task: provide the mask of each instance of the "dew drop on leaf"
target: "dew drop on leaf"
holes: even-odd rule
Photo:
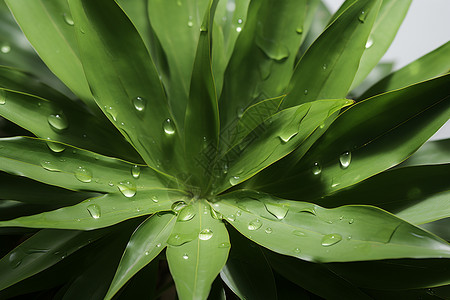
[[[291,233],[297,236],[302,237],[306,236],[305,233],[299,230],[295,230]]]
[[[46,170],[54,172],[58,172],[61,170],[55,166],[51,161],[43,160],[44,161],[40,161],[42,162],[40,163],[42,167]]]
[[[227,219],[228,220],[232,222],[234,222],[236,220],[236,216],[233,214],[232,214],[228,216]]]
[[[10,254],[8,260],[11,267],[13,269],[17,268],[22,262],[22,259],[20,254],[16,251]]]
[[[295,248],[294,251],[294,253],[298,254],[302,251],[298,248]]]
[[[92,172],[89,170],[81,166],[76,169],[74,174],[76,178],[80,181],[84,183],[88,183],[91,182],[92,178]]]
[[[361,11],[360,15],[359,15],[358,19],[360,23],[364,23],[367,16],[367,13],[365,11]]]
[[[136,165],[134,165],[133,167],[132,165],[131,171],[132,177],[136,179],[138,179],[140,175],[140,167]]]
[[[49,115],[47,119],[49,124],[52,128],[53,129],[57,131],[63,130],[68,128],[69,124],[67,118],[61,113],[59,114],[55,114]]]
[[[59,153],[64,151],[65,150],[65,146],[61,144],[49,141],[46,142],[48,147],[52,152]]]
[[[1,53],[6,54],[10,53],[11,49],[11,46],[8,44],[3,44],[0,48]]]
[[[201,231],[200,230],[199,236],[198,236],[200,240],[208,240],[212,238],[213,234],[213,232],[209,229],[205,229]]]
[[[269,203],[265,203],[266,210],[275,217],[279,220],[281,220],[285,218],[288,212],[288,208],[282,205],[275,204]]]
[[[92,205],[87,206],[87,209],[92,218],[97,219],[99,219],[101,216],[101,211],[99,206],[95,204],[90,204]]]
[[[232,245],[231,244],[227,242],[224,242],[220,243],[218,247],[221,248],[228,248]]]
[[[232,186],[237,185],[239,183],[240,177],[238,176],[234,176],[230,177],[229,181]]]
[[[265,231],[267,234],[271,234],[273,230],[272,229],[271,227],[267,227],[265,230]]]
[[[132,182],[128,181],[118,182],[117,186],[119,190],[125,197],[130,198],[136,195],[136,185]]]
[[[6,102],[6,94],[5,90],[0,90],[0,105],[4,105]]]
[[[322,171],[321,168],[320,164],[317,162],[316,161],[313,165],[312,169],[312,173],[315,175],[319,175],[321,172]]]
[[[65,13],[63,14],[63,18],[65,22],[65,23],[71,26],[75,25],[74,24],[74,22],[70,14]]]
[[[308,90],[306,88],[304,91],[304,95],[308,95]]]
[[[106,113],[114,120],[112,121],[117,121],[117,113],[114,107],[111,106],[107,107],[105,106]]]
[[[151,200],[155,203],[157,203],[159,201],[157,196],[155,195],[154,194],[151,198]]]
[[[188,205],[183,201],[177,201],[173,203],[171,207],[171,210],[177,214],[184,208]]]
[[[236,31],[239,32],[243,31],[242,30],[242,27],[238,26],[237,28],[236,26]]]
[[[140,112],[145,110],[146,104],[146,99],[138,96],[133,99],[133,104],[136,110]]]
[[[293,132],[295,133],[289,133],[280,135],[279,137],[282,142],[282,143],[286,143],[290,141],[292,138],[298,134],[298,132]]]
[[[179,212],[178,219],[176,220],[181,221],[188,221],[192,219],[193,219],[196,214],[196,212],[193,206],[192,205],[188,205],[183,207],[182,208]]]
[[[187,260],[189,258],[188,254],[185,254],[181,257],[185,260]]]
[[[327,68],[327,64],[323,64],[322,67],[323,70],[326,70]]]
[[[248,226],[248,229],[252,231],[257,230],[262,227],[262,222],[258,219],[254,219],[256,220],[251,221]]]
[[[297,35],[298,34],[302,34],[303,32],[303,28],[302,27],[298,27],[296,30]]]
[[[322,239],[321,245],[324,246],[330,246],[335,244],[342,240],[342,236],[339,234],[335,233],[333,234],[329,234],[324,236]]]
[[[349,151],[345,151],[345,152],[341,154],[339,158],[340,164],[342,169],[344,169],[348,168],[351,162],[351,152]]]
[[[167,135],[173,135],[175,132],[175,128],[171,119],[167,118],[163,123],[163,127],[164,131]]]
[[[365,48],[368,49],[368,48],[372,47],[373,43],[373,39],[369,38],[365,45]]]

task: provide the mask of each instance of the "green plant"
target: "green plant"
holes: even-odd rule
[[[7,129],[24,136],[0,138],[1,230],[4,256],[0,261],[0,299],[33,293],[42,297],[89,299],[113,298],[134,299],[158,298],[171,281],[157,268],[167,260],[179,299],[224,299],[226,285],[241,299],[295,299],[315,294],[326,299],[415,299],[420,297],[443,298],[448,296],[450,249],[447,227],[450,211],[448,174],[450,169],[448,140],[427,143],[413,155],[450,117],[450,42],[402,69],[391,74],[364,91],[360,85],[390,45],[412,1],[402,0],[347,0],[335,15],[329,16],[320,1],[146,0],[60,0],[46,1],[6,0],[12,14],[49,71],[26,43],[3,5],[1,20],[0,87],[0,115],[27,130]],[[362,86],[369,86],[380,78],[369,79]],[[355,101],[346,99],[350,92]]]

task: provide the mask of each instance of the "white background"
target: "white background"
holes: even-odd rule
[[[405,19],[399,30],[397,35],[392,44],[381,61],[394,61],[394,69],[398,69],[406,65],[450,40],[450,0],[413,0],[411,6]],[[439,130],[431,139],[437,139],[450,138],[450,120],[446,125]],[[323,0],[332,13],[336,11],[344,1],[342,0]]]

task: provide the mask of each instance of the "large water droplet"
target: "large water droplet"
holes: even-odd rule
[[[370,48],[373,44],[373,39],[369,38],[365,45],[366,50],[367,49]]]
[[[288,208],[282,205],[269,203],[265,203],[266,210],[274,216],[279,220],[281,220],[285,218],[288,212]]]
[[[219,212],[213,209],[211,209],[211,215],[214,219],[221,220],[223,219],[223,215]]]
[[[85,168],[80,166],[75,170],[74,174],[77,179],[82,182],[87,183],[91,182],[92,178],[92,172],[89,170]]]
[[[313,165],[312,169],[312,173],[315,175],[319,175],[321,172],[321,167],[319,163],[317,162],[316,161]]]
[[[171,207],[171,210],[177,214],[184,208],[188,205],[183,201],[177,201],[173,203]]]
[[[188,254],[185,254],[181,257],[185,260],[187,260],[189,258]]]
[[[345,169],[349,167],[351,160],[351,153],[350,151],[346,151],[340,155],[339,159],[341,167],[341,168]]]
[[[13,269],[17,268],[22,262],[21,254],[17,251],[10,253],[8,260],[11,267]]]
[[[49,149],[54,152],[57,153],[63,152],[65,150],[65,146],[61,144],[53,142],[48,141],[46,142]]]
[[[138,96],[133,99],[133,104],[136,110],[139,111],[144,111],[146,106],[146,99]]]
[[[257,230],[262,226],[262,222],[258,219],[256,219],[254,220],[250,222],[249,221],[248,229],[252,231]]]
[[[87,209],[92,218],[97,219],[99,219],[101,217],[101,213],[100,206],[99,206],[96,204],[92,204],[88,206],[87,205]]]
[[[6,91],[1,89],[0,90],[0,105],[4,105],[6,102]]]
[[[61,170],[55,166],[51,161],[43,160],[44,161],[40,161],[42,162],[40,163],[42,167],[46,170],[54,172],[58,172]]]
[[[236,216],[233,214],[229,215],[227,218],[226,216],[227,220],[228,220],[232,222],[234,222],[236,220]]]
[[[63,130],[67,128],[69,125],[67,118],[61,113],[59,114],[53,114],[49,116],[47,120],[51,127],[57,131]]]
[[[155,195],[154,194],[151,198],[151,200],[155,203],[157,203],[159,201],[157,196]]]
[[[164,131],[167,135],[173,135],[175,132],[175,128],[173,123],[171,119],[167,118],[163,123],[163,127]]]
[[[110,115],[113,120],[113,121],[117,121],[117,113],[114,107],[111,106],[107,107],[105,105],[106,112],[109,116]]]
[[[133,165],[131,169],[131,173],[134,179],[135,177],[136,179],[139,178],[140,174],[140,167],[136,165],[134,165],[134,167]]]
[[[236,26],[236,31],[239,32],[243,31],[242,30],[242,27],[238,26],[237,28]]]
[[[119,190],[125,197],[130,198],[136,195],[136,185],[132,182],[128,181],[118,182],[117,186]]]
[[[287,133],[279,135],[279,137],[282,142],[282,143],[286,143],[290,141],[292,138],[298,134],[298,132],[293,132],[295,133]]]
[[[199,236],[198,236],[200,240],[208,240],[212,238],[213,234],[213,232],[209,229],[205,229],[201,231],[200,230]]]
[[[182,208],[179,212],[178,219],[176,220],[181,221],[188,221],[192,219],[196,215],[196,211],[194,207],[191,205],[186,205],[188,206],[183,206]]]
[[[8,54],[11,50],[11,48],[9,44],[4,44],[0,47],[0,51],[4,54]]]
[[[364,11],[361,11],[360,16],[359,14],[358,20],[361,22],[359,23],[364,23],[366,19],[367,15],[368,14]]]
[[[71,26],[75,25],[74,24],[74,22],[70,14],[64,13],[63,16],[65,23]]]
[[[324,246],[330,246],[335,244],[342,240],[342,236],[339,234],[335,233],[333,234],[329,234],[324,236],[322,239],[321,245]]]
[[[232,186],[237,185],[239,183],[240,177],[238,176],[234,176],[230,177],[229,181]]]

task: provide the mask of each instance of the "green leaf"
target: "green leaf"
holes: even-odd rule
[[[113,280],[105,297],[105,299],[111,299],[119,290],[123,286],[137,273],[148,264],[167,246],[166,242],[174,226],[176,218],[173,214],[164,214],[162,215],[154,215],[143,222],[134,232],[130,239],[120,262]]]
[[[232,247],[226,264],[220,274],[221,278],[234,293],[241,299],[277,299],[277,292],[274,277],[270,266],[262,250],[259,246],[252,243],[235,230],[230,231]]]
[[[363,94],[359,99],[366,99],[375,95],[394,90],[405,87],[412,84],[430,79],[434,77],[442,75],[446,73],[450,70],[450,42],[448,42],[431,52],[423,56],[399,70],[392,73],[378,82]]]
[[[264,187],[265,191],[274,193],[281,197],[309,201],[332,193],[361,181],[396,165],[411,155],[447,121],[450,111],[449,93],[450,89],[450,74],[399,90],[377,96],[358,103],[340,115],[327,131],[314,145],[298,164],[285,171],[284,176],[270,186]]]
[[[119,193],[119,186],[124,185],[138,191],[143,189],[164,188],[168,185],[167,180],[153,170],[145,166],[128,163],[117,159],[104,156],[91,152],[69,146],[64,144],[54,143],[49,144],[45,141],[31,138],[18,137],[0,139],[0,170],[26,177],[49,184],[73,190],[86,190],[109,193]]]
[[[364,52],[366,42],[370,33],[381,3],[381,1],[364,0],[355,2],[330,25],[311,46],[300,60],[296,67],[288,88],[288,94],[282,104],[282,108],[290,107],[319,99],[325,99],[342,98],[346,96],[349,90],[358,69],[360,59]]]
[[[450,163],[450,139],[446,139],[442,140],[432,141],[427,142],[420,147],[414,154],[401,164],[397,167],[402,167],[420,165],[443,164]]]
[[[322,100],[304,104],[281,111],[267,120],[267,124],[265,129],[262,133],[254,132],[253,143],[244,149],[237,159],[229,168],[228,179],[219,186],[218,191],[223,191],[250,178],[262,170],[293,151],[306,140],[311,134],[317,128],[331,115],[342,108],[353,103],[351,100],[343,99],[336,100]]]
[[[242,18],[242,22],[239,26],[242,30],[236,42],[234,51],[225,73],[222,93],[219,103],[221,115],[221,124],[224,128],[235,121],[237,115],[249,106],[260,100],[280,96],[285,90],[293,71],[295,56],[303,39],[301,32],[304,24],[306,8],[306,1],[285,0],[276,2],[268,1],[254,1],[250,3],[246,19]]]
[[[352,90],[361,83],[378,63],[390,46],[409,9],[412,0],[383,0],[379,12],[375,21],[371,32],[365,45],[365,50],[361,58],[358,70],[356,74],[350,90]]]
[[[209,293],[212,283],[224,265],[227,259],[230,246],[228,234],[224,224],[219,220],[212,217],[209,205],[205,200],[199,200],[187,206],[179,213],[177,222],[168,241],[167,257],[170,270],[176,285],[178,296],[181,299],[206,299]],[[184,214],[183,210],[188,210]]]
[[[380,80],[391,73],[393,68],[394,64],[393,62],[388,62],[384,63],[381,63],[377,64],[362,82],[354,89],[352,89],[348,96],[353,99],[357,98],[364,93],[367,89]]]
[[[139,191],[139,188],[135,194],[127,194],[128,196],[120,194],[107,194],[99,197],[88,199],[76,205],[61,208],[56,210],[6,221],[0,221],[0,227],[11,227],[15,226],[20,227],[43,228],[68,229],[88,230],[106,227],[116,224],[125,220],[162,211],[167,211],[171,209],[173,202],[184,200],[186,196],[183,192],[175,190],[161,189],[150,189]],[[132,193],[134,191],[126,191]]]
[[[450,202],[445,200],[449,198],[450,182],[441,179],[446,177],[450,171],[450,164],[443,165],[420,166],[400,168],[380,173],[358,184],[328,196],[322,198],[315,201],[316,204],[328,207],[336,207],[341,205],[356,204],[373,205],[382,208],[391,212],[403,219],[414,224],[422,224],[443,218],[450,217]]]
[[[185,0],[174,1],[154,0],[148,0],[148,11],[150,22],[166,56],[169,68],[169,81],[166,87],[168,95],[169,102],[172,108],[176,123],[180,130],[183,128],[184,119],[189,92],[189,88],[194,65],[195,55],[200,35],[200,28],[204,17],[209,8],[210,0],[189,1]]]
[[[29,3],[25,0],[6,0],[6,2],[27,38],[43,60],[56,76],[63,81],[65,85],[69,88],[92,108],[97,109],[93,101],[79,56],[73,21],[66,0],[52,1],[44,1],[40,0]]]
[[[75,103],[66,98],[60,97],[54,97],[46,99],[24,93],[11,90],[5,90],[0,88],[0,99],[3,99],[4,104],[0,106],[0,115],[9,120],[30,131],[40,138],[48,140],[50,146],[52,141],[56,141],[69,144],[110,156],[123,157],[132,161],[140,162],[141,159],[134,149],[123,138],[113,127],[108,124],[105,118],[100,118],[81,108]]]
[[[173,161],[180,158],[181,154],[176,153],[182,149],[179,144],[179,137],[168,108],[163,89],[155,67],[141,38],[133,25],[126,15],[114,1],[104,0],[99,1],[71,0],[69,2],[73,16],[84,69],[90,86],[97,103],[112,122],[135,148],[150,167],[167,171],[173,170],[174,166],[179,164]],[[97,67],[102,64],[102,68]]]
[[[445,241],[378,208],[369,206],[344,206],[332,209],[326,209],[310,203],[277,199],[262,193],[250,191],[238,191],[223,196],[213,205],[214,209],[224,215],[231,225],[248,238],[271,250],[282,254],[316,262],[335,262],[367,260],[374,260],[409,257],[414,258],[450,257],[450,245]],[[272,230],[267,234],[267,228]]]
[[[0,260],[0,290],[12,285],[22,280],[40,272],[48,268],[57,263],[62,259],[106,234],[108,231],[102,230],[85,232],[81,231],[65,231],[49,229],[44,229],[33,235],[10,252]]]
[[[282,276],[309,291],[325,299],[371,299],[356,286],[329,270],[323,265],[309,262],[284,255],[280,255],[270,251],[265,251],[265,254],[274,270]]]
[[[186,109],[185,119],[184,144],[186,152],[186,159],[188,162],[190,173],[195,176],[194,181],[197,185],[208,184],[208,180],[203,180],[204,172],[203,164],[208,165],[212,162],[209,157],[204,155],[205,147],[211,148],[213,152],[217,151],[219,131],[219,115],[216,91],[212,72],[210,54],[211,38],[210,34],[212,27],[210,24],[210,12],[208,9],[201,27],[201,32],[195,60],[193,70],[188,101]],[[209,7],[213,4],[211,0]],[[199,160],[203,163],[199,165]]]

